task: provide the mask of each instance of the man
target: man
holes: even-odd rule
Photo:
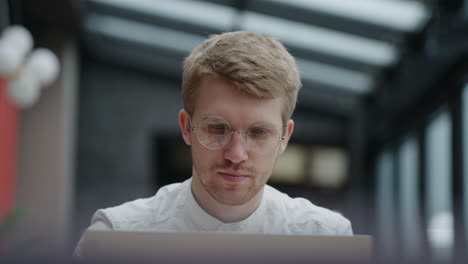
[[[212,36],[193,50],[184,63],[182,90],[184,108],[180,111],[178,119],[184,141],[191,147],[193,164],[192,177],[184,182],[161,187],[155,196],[126,203],[116,207],[98,210],[93,217],[90,229],[177,232],[214,232],[327,235],[352,235],[351,223],[339,214],[317,206],[302,198],[292,198],[266,185],[278,157],[285,150],[294,128],[294,122],[290,118],[294,110],[301,83],[295,60],[279,42],[269,37],[249,32],[231,32]],[[80,242],[75,253],[80,254]]]

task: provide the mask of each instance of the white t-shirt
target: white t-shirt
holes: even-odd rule
[[[338,213],[315,205],[303,198],[292,198],[270,186],[266,185],[261,203],[257,209],[247,218],[239,222],[225,223],[213,217],[204,211],[195,200],[191,191],[191,178],[186,181],[165,186],[159,189],[155,195],[149,198],[139,199],[114,207],[99,210],[93,215],[89,229],[98,230],[170,232],[216,232],[262,234],[294,234],[317,235],[353,235],[350,221]],[[83,238],[76,247],[74,255],[80,256],[83,245]]]

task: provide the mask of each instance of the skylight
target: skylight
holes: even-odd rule
[[[245,12],[244,19],[241,23],[241,27],[246,30],[264,33],[278,38],[284,43],[307,50],[307,49],[332,56],[341,57],[352,60],[369,64],[375,66],[385,67],[390,66],[396,62],[397,58],[397,52],[396,48],[388,43],[382,41],[374,40],[336,31],[331,30],[275,17],[252,12]]]
[[[430,15],[428,8],[418,1],[384,0],[267,0],[260,0],[266,2],[274,2],[295,7],[319,12],[372,24],[390,28],[405,32],[413,32],[419,30],[428,20]]]

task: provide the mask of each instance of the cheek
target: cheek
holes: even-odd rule
[[[212,165],[217,163],[218,159],[222,158],[222,153],[218,153],[220,152],[216,150],[211,150],[207,149],[200,145],[195,143],[196,144],[192,144],[192,150],[191,148],[193,165],[195,166],[197,170],[205,170],[209,169],[214,166]]]
[[[254,156],[252,158],[252,163],[258,172],[264,175],[264,177],[270,177],[270,176],[275,165],[277,160],[278,155],[275,153],[274,155]]]

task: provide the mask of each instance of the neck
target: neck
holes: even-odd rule
[[[205,189],[197,176],[192,176],[192,182],[191,189],[194,197],[199,206],[206,212],[215,218],[225,223],[239,222],[245,219],[251,215],[257,208],[259,206],[263,196],[263,188],[251,199],[247,202],[241,205],[229,205],[221,203],[214,199]]]

